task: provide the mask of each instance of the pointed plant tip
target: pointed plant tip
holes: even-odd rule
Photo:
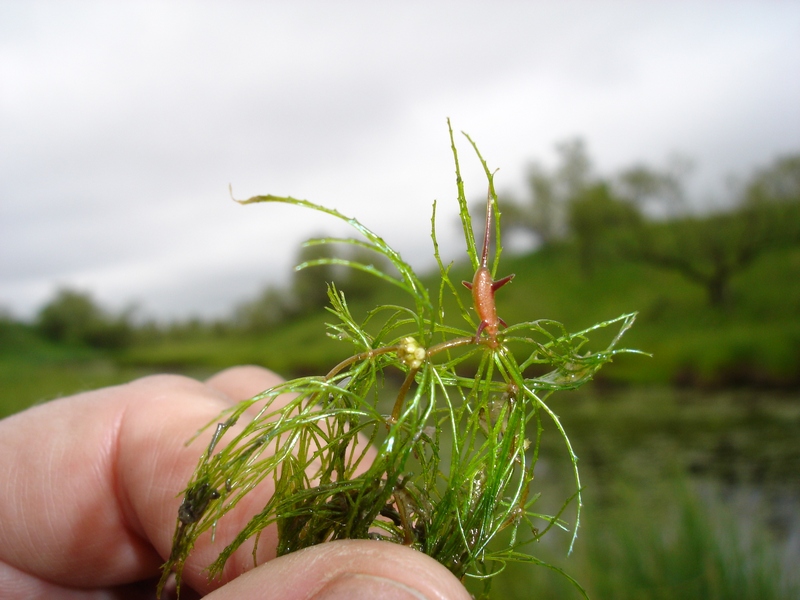
[[[178,518],[172,552],[163,572],[162,583],[174,571],[179,582],[187,557],[199,536],[216,528],[217,520],[233,509],[255,483],[271,477],[276,481],[275,493],[256,517],[230,541],[208,571],[218,574],[234,552],[274,523],[279,527],[278,554],[286,554],[323,541],[374,536],[423,549],[427,540],[443,540],[424,550],[460,577],[488,578],[503,571],[505,560],[542,564],[565,576],[586,597],[582,587],[562,570],[514,549],[522,545],[513,541],[507,549],[487,555],[483,550],[497,533],[509,526],[512,540],[532,501],[528,498],[545,418],[553,423],[569,458],[575,490],[549,524],[572,532],[568,553],[572,553],[581,519],[583,487],[578,469],[578,458],[558,416],[545,402],[552,392],[581,386],[601,363],[622,350],[611,351],[637,315],[633,312],[571,334],[559,322],[543,319],[511,325],[493,347],[475,335],[475,312],[464,303],[449,273],[455,262],[443,265],[436,238],[437,200],[433,200],[431,235],[441,276],[439,304],[433,305],[428,290],[411,267],[376,233],[335,209],[288,196],[259,195],[237,200],[229,183],[230,198],[239,204],[282,203],[322,212],[352,226],[361,238],[323,237],[304,241],[303,246],[344,242],[387,258],[400,275],[399,280],[365,259],[336,256],[309,260],[295,266],[295,272],[318,265],[338,265],[364,271],[409,293],[414,306],[387,304],[368,310],[362,322],[351,313],[343,293],[330,283],[328,313],[335,317],[326,335],[355,345],[355,350],[324,375],[300,377],[268,390],[211,420],[202,430],[218,427],[185,491],[184,503],[197,518],[190,523]],[[456,174],[458,208],[470,260],[475,271],[480,264],[449,116],[447,120]],[[623,321],[609,350],[590,359],[579,352],[593,331]],[[490,170],[468,133],[461,131],[477,154],[489,183],[486,231],[488,235],[491,214],[499,214],[493,177],[500,169]],[[527,366],[549,364],[561,374],[570,367],[579,380],[524,379]],[[389,419],[380,405],[388,372],[404,374]],[[234,439],[221,441],[225,429],[257,401],[264,404]],[[445,295],[450,293],[469,328],[468,332],[445,321]],[[577,498],[575,526],[571,529],[559,516]],[[510,345],[529,345],[530,356],[520,363]],[[527,424],[535,424],[538,432],[531,442],[526,437]],[[502,249],[498,218],[495,223],[497,257]],[[474,375],[459,372],[477,357]],[[439,458],[442,447],[453,450],[448,462]],[[469,490],[470,502],[460,503],[461,490]],[[294,396],[286,403],[276,400],[289,392]],[[491,293],[510,277],[493,282]],[[439,487],[440,476],[447,482],[445,491]],[[199,481],[205,494],[196,495]]]
[[[239,200],[234,197],[232,189],[232,184],[229,183],[229,193],[232,200],[240,204],[246,204],[248,200]]]

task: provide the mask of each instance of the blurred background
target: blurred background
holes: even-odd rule
[[[288,376],[323,373],[349,351],[325,336],[325,281],[336,281],[358,312],[391,299],[392,291],[360,275],[324,268],[293,272],[294,264],[319,256],[319,247],[300,249],[301,241],[320,235],[351,235],[341,223],[289,206],[239,206],[230,200],[261,194],[291,195],[336,208],[378,232],[437,288],[429,226],[432,204],[437,201],[437,235],[444,261],[455,261],[456,278],[471,279],[455,203],[456,189],[446,119],[475,139],[496,176],[505,238],[501,271],[518,275],[497,299],[505,321],[557,318],[572,332],[634,310],[640,315],[624,343],[654,356],[621,356],[584,389],[552,398],[572,439],[586,483],[584,526],[574,555],[566,557],[568,535],[552,532],[530,551],[576,577],[595,598],[788,598],[800,595],[795,565],[800,557],[800,132],[800,2],[759,2],[436,2],[393,5],[363,2],[33,2],[0,3],[0,416],[64,395],[165,370],[202,377],[233,364],[257,362]],[[579,597],[556,572],[528,566],[496,581],[497,598]],[[566,458],[554,435],[536,480],[557,505],[569,492]],[[465,139],[459,138],[462,171],[477,223],[482,221],[486,180]]]

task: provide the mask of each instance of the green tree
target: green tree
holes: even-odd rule
[[[37,329],[47,338],[59,342],[86,345],[99,348],[120,348],[130,343],[133,331],[129,314],[111,315],[98,306],[89,293],[63,288],[56,293],[54,298],[40,310],[36,322]]]
[[[565,237],[569,229],[569,201],[593,184],[592,165],[584,142],[578,138],[556,144],[556,149],[559,159],[556,168],[551,171],[539,163],[534,162],[528,167],[527,180],[529,195],[525,202],[516,201],[507,194],[503,203],[503,226],[508,230],[516,228],[532,232],[542,245],[547,245]]]
[[[378,281],[375,276],[357,268],[346,268],[335,281],[338,288],[345,293],[349,299],[361,299],[369,297],[373,292]],[[390,263],[384,256],[366,248],[355,246],[349,246],[341,252],[343,258],[354,263],[373,267],[382,272],[391,272],[393,268]]]
[[[270,285],[265,288],[255,299],[241,303],[235,308],[233,321],[236,328],[247,333],[264,333],[278,325],[291,311],[291,299],[286,290]]]
[[[383,256],[363,247],[346,244],[316,243],[311,239],[301,250],[298,256],[298,266],[307,265],[295,271],[292,283],[292,294],[298,312],[302,313],[318,310],[328,305],[327,284],[332,283],[350,299],[363,298],[370,295],[377,282],[376,277],[358,268],[349,267],[350,263],[375,268],[380,271],[389,268],[389,263]]]
[[[800,154],[781,156],[767,167],[756,171],[744,188],[742,207],[758,228],[760,237],[768,240],[770,245],[776,247],[796,244],[800,242]]]
[[[327,284],[336,280],[337,269],[334,265],[326,264],[314,265],[314,261],[323,260],[334,258],[333,252],[329,244],[302,246],[295,261],[298,267],[310,262],[313,266],[306,267],[295,271],[292,279],[291,292],[293,302],[289,312],[295,314],[303,314],[321,309],[328,304]]]
[[[616,254],[619,248],[630,245],[629,234],[640,226],[643,217],[633,204],[621,200],[614,195],[609,184],[602,181],[581,189],[572,197],[568,207],[568,223],[577,243],[580,263],[585,276],[591,276],[598,261]]]
[[[685,214],[665,220],[639,221],[636,225],[634,240],[625,250],[629,257],[658,267],[676,271],[687,279],[704,287],[710,304],[718,308],[730,302],[730,280],[765,252],[782,245],[799,243],[800,234],[800,155],[776,160],[772,165],[755,173],[740,192],[729,210],[702,216]],[[660,173],[641,166],[621,174],[620,188],[630,202],[641,207],[648,198],[666,198],[674,208],[684,196],[683,182],[673,173]]]

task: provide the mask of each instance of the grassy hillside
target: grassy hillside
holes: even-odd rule
[[[625,345],[653,353],[653,358],[623,356],[600,372],[602,380],[623,383],[674,384],[726,387],[731,385],[796,386],[800,381],[800,249],[771,253],[734,281],[734,298],[730,306],[722,310],[708,307],[704,291],[675,274],[624,261],[600,265],[590,278],[582,275],[572,248],[563,247],[504,260],[501,274],[516,272],[516,279],[497,293],[498,312],[508,323],[543,318],[559,320],[572,332],[626,312],[639,311],[638,321],[625,338]],[[217,337],[136,347],[118,356],[119,363],[131,366],[180,369],[195,366],[214,369],[245,362],[262,364],[288,375],[322,373],[348,354],[348,345],[324,336],[328,314],[320,313],[282,325],[269,334],[256,337]],[[404,301],[385,286],[379,285],[374,298],[352,303],[351,307],[356,317],[378,303]],[[471,279],[469,271],[456,269],[452,280]],[[428,279],[432,293],[438,289],[435,278]],[[454,303],[447,304],[449,313],[457,319]],[[470,302],[468,290],[462,289],[464,303]]]
[[[591,277],[582,276],[573,253],[567,248],[508,260],[505,269],[519,273],[513,284],[497,300],[507,321],[543,316],[562,321],[571,330],[577,330],[625,312],[639,311],[637,323],[625,337],[625,345],[653,353],[653,359],[623,357],[603,370],[600,376],[609,380],[634,383],[660,383],[723,386],[746,384],[779,386],[800,384],[800,248],[767,254],[750,269],[733,280],[733,300],[724,310],[708,306],[704,290],[673,273],[627,262],[599,265]]]
[[[82,347],[54,344],[44,340],[30,327],[19,323],[0,321],[0,418],[21,410],[33,404],[85,390],[126,382],[151,372],[145,369],[120,365],[111,355]]]
[[[540,318],[559,319],[571,332],[637,309],[641,315],[623,345],[652,352],[653,358],[624,354],[598,374],[599,387],[555,396],[554,404],[579,456],[586,508],[575,554],[565,555],[569,536],[557,533],[529,550],[574,576],[596,598],[796,597],[799,583],[791,566],[797,561],[789,542],[797,532],[795,497],[799,460],[796,442],[799,424],[796,392],[761,394],[742,391],[716,393],[664,389],[664,384],[700,387],[767,386],[798,387],[800,379],[800,249],[770,253],[733,282],[733,304],[723,311],[708,308],[704,291],[675,275],[624,262],[600,264],[590,278],[582,275],[573,249],[566,246],[524,256],[504,257],[500,275],[516,272],[517,278],[498,293],[499,314],[509,323]],[[350,353],[348,345],[324,336],[329,314],[325,312],[286,322],[267,335],[238,336],[200,327],[194,334],[137,344],[114,352],[46,342],[28,325],[0,320],[0,418],[36,402],[164,371],[204,377],[224,367],[244,363],[260,363],[286,375],[321,374]],[[529,598],[532,588],[540,598],[579,598],[566,581],[547,569],[513,567],[495,582],[493,598]],[[557,510],[569,484],[562,476],[569,471],[561,441],[550,435],[542,446],[542,468],[535,481],[544,512]],[[756,488],[762,498],[781,498],[781,505],[772,512],[730,502],[739,487],[750,503]],[[376,304],[398,301],[390,286],[377,285],[374,298],[351,303],[357,317]],[[651,384],[606,392],[603,385]],[[453,280],[472,279],[467,269],[454,271]],[[438,290],[435,277],[429,279],[431,292]],[[469,302],[469,292],[461,287],[463,302]]]
[[[542,318],[559,320],[572,332],[627,312],[638,311],[640,316],[623,345],[651,352],[654,357],[622,356],[602,370],[597,378],[613,384],[659,384],[716,387],[751,385],[762,387],[795,387],[800,385],[800,249],[777,251],[763,256],[756,264],[733,281],[733,303],[723,311],[709,307],[703,290],[675,274],[628,262],[601,263],[590,277],[582,274],[573,248],[566,246],[517,257],[504,257],[500,275],[516,272],[517,278],[497,294],[499,314],[509,323]],[[104,385],[126,381],[146,373],[169,371],[202,376],[238,363],[261,364],[287,376],[321,374],[349,354],[349,346],[325,336],[328,313],[322,312],[287,322],[267,334],[255,336],[203,333],[187,338],[140,343],[119,352],[101,351],[46,342],[24,325],[5,321],[0,328],[0,412],[5,415],[38,401]],[[377,283],[374,297],[353,302],[350,306],[357,317],[377,304],[407,300],[397,296],[391,286]],[[452,280],[472,279],[467,269],[455,268]],[[438,291],[438,276],[426,279],[433,294]],[[460,289],[464,303],[470,302],[468,290]],[[458,319],[452,302],[447,313]]]

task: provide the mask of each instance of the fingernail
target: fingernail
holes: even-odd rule
[[[379,598],[386,600],[427,600],[426,596],[417,590],[397,581],[376,576],[363,574],[346,573],[334,578],[308,599],[311,600],[372,600]]]

